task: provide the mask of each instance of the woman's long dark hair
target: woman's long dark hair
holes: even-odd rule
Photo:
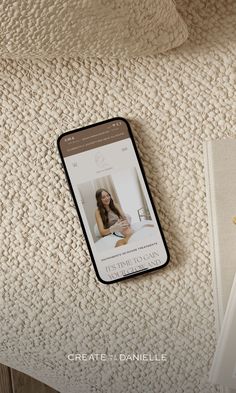
[[[108,228],[109,227],[108,218],[108,213],[103,204],[102,199],[102,193],[103,191],[110,195],[110,201],[109,206],[112,211],[120,218],[122,218],[119,211],[115,206],[112,198],[110,193],[105,189],[102,188],[97,190],[95,195],[96,197],[97,202],[97,206],[98,208],[103,222],[104,228]]]

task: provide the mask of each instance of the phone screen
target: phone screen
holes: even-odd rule
[[[89,251],[98,279],[104,283],[112,283],[139,274],[157,269],[167,264],[169,260],[169,254],[150,193],[128,121],[122,118],[115,118],[106,121],[62,134],[58,139],[58,146],[60,154],[88,247]]]

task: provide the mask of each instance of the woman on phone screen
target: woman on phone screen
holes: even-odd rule
[[[133,233],[133,231],[127,218],[121,207],[114,203],[110,193],[106,189],[101,188],[96,191],[97,208],[95,214],[96,222],[101,236],[106,236],[118,232],[122,233],[123,238],[117,241],[115,247],[120,246],[126,244]]]

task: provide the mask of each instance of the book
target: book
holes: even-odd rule
[[[236,269],[236,227],[235,223],[236,209],[236,139],[224,139],[220,140],[206,142],[204,146],[205,171],[207,198],[211,253],[213,280],[214,298],[216,322],[216,332],[218,338],[221,329]],[[217,383],[216,373],[210,373],[211,383]],[[235,390],[224,388],[223,392],[231,393],[236,392]]]
[[[220,335],[218,340],[214,358],[212,366],[210,373],[210,382],[216,383],[227,386],[233,389],[236,389],[236,274],[235,276],[233,284],[227,306],[221,329]]]

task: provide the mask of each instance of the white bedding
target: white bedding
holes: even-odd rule
[[[143,220],[143,221],[132,224],[131,228],[135,231],[132,235],[129,240],[129,243],[133,243],[138,241],[144,238],[145,236],[148,240],[149,233],[150,235],[154,229],[151,227],[147,227],[144,225],[148,224],[152,224],[152,221]],[[95,243],[98,251],[105,251],[103,250],[114,248],[117,241],[121,239],[121,238],[112,234],[104,237],[100,239]]]
[[[177,5],[190,28],[190,38],[183,46],[169,53],[155,57],[142,57],[132,60],[116,59],[62,59],[25,61],[0,60],[2,113],[1,118],[1,181],[2,222],[0,278],[1,303],[0,316],[0,361],[44,381],[62,393],[205,393],[216,393],[220,390],[207,381],[215,346],[214,314],[202,150],[202,142],[208,139],[236,137],[235,84],[236,79],[235,60],[235,0],[177,0]],[[120,114],[130,120],[170,251],[171,263],[163,270],[111,285],[102,285],[96,278],[56,149],[56,137],[63,131],[100,121]],[[116,356],[120,353],[167,354],[166,363],[134,361],[98,361],[70,362],[65,355],[72,353],[105,353]]]

